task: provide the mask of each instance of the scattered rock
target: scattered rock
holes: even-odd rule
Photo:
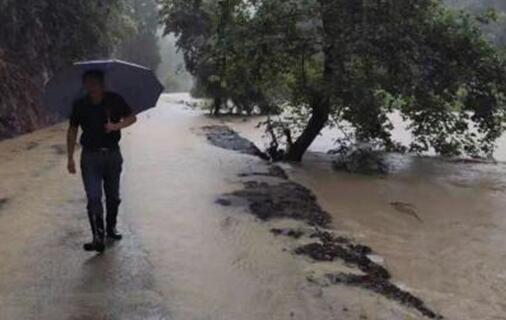
[[[207,139],[210,143],[218,147],[229,150],[237,151],[244,154],[248,154],[260,157],[260,158],[265,160],[269,160],[269,157],[250,141],[240,136],[238,133],[226,126],[212,125],[214,126],[208,126],[202,127],[206,134]]]

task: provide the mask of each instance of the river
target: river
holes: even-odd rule
[[[285,165],[292,179],[310,188],[317,196],[320,203],[333,216],[334,228],[349,232],[378,251],[401,286],[409,288],[418,293],[450,319],[506,319],[506,269],[506,197],[506,162],[506,137],[500,138],[495,156],[497,164],[447,162],[441,159],[408,155],[390,155],[387,162],[392,171],[388,176],[374,177],[337,172],[332,169],[332,157],[324,153],[333,147],[332,142],[335,137],[331,131],[324,131],[311,146],[310,151],[300,165]],[[230,125],[247,137],[261,145],[265,144],[259,131],[254,126],[255,122],[230,121]],[[399,116],[393,115],[392,119],[397,128],[392,132],[395,140],[408,143],[411,138]],[[408,210],[396,210],[395,203],[403,204]]]

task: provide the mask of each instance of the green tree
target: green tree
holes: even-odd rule
[[[273,110],[272,105],[259,87],[259,73],[252,68],[246,51],[250,49],[249,44],[241,37],[248,36],[249,18],[248,3],[240,0],[200,1],[167,0],[163,1],[162,18],[165,24],[165,34],[174,33],[178,39],[177,46],[183,51],[187,70],[195,77],[195,92],[213,99],[214,103],[213,113],[218,114],[221,108],[231,101],[239,111],[251,113],[254,107],[258,107],[261,112],[267,113]]]
[[[130,18],[133,23],[134,32],[127,36],[125,40],[115,49],[115,54],[118,58],[133,62],[153,69],[157,68],[161,61],[158,42],[159,42],[158,32],[159,26],[159,20],[157,2],[156,0],[124,0],[125,12]]]
[[[385,148],[395,148],[390,132],[392,127],[387,116],[396,109],[410,122],[416,141],[410,146],[413,151],[424,151],[433,148],[440,154],[455,155],[465,153],[475,156],[492,154],[495,139],[502,133],[506,87],[505,63],[498,51],[483,35],[479,19],[464,12],[451,11],[437,1],[427,0],[382,1],[364,0],[310,0],[234,1],[231,19],[227,20],[227,32],[221,32],[216,23],[223,14],[221,10],[209,10],[218,2],[166,0],[164,11],[164,19],[168,28],[179,36],[178,44],[185,54],[190,68],[209,61],[209,57],[226,55],[226,70],[217,76],[226,87],[235,90],[238,83],[257,89],[266,100],[275,102],[279,106],[289,106],[301,128],[296,132],[290,124],[284,126],[282,131],[286,138],[286,150],[283,159],[300,162],[305,152],[324,126],[345,121],[353,126],[355,139],[362,142],[379,141]],[[216,57],[214,63],[211,74],[216,70]],[[198,27],[190,24],[196,18]],[[246,82],[243,75],[248,75]]]

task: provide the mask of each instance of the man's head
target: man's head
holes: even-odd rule
[[[97,98],[102,96],[105,90],[104,83],[104,73],[100,70],[89,70],[84,73],[82,79],[84,87],[90,96]]]

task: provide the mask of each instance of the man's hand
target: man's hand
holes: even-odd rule
[[[107,133],[113,132],[115,131],[119,131],[128,127],[135,123],[137,119],[135,115],[132,114],[122,119],[122,121],[117,123],[113,123],[109,121],[105,124],[105,129]]]
[[[118,131],[122,129],[121,123],[117,123],[107,122],[105,125],[105,129],[107,133],[112,133],[110,132]]]
[[[67,168],[69,173],[73,175],[76,174],[76,167],[75,162],[73,158],[72,158],[68,159],[68,161]]]

